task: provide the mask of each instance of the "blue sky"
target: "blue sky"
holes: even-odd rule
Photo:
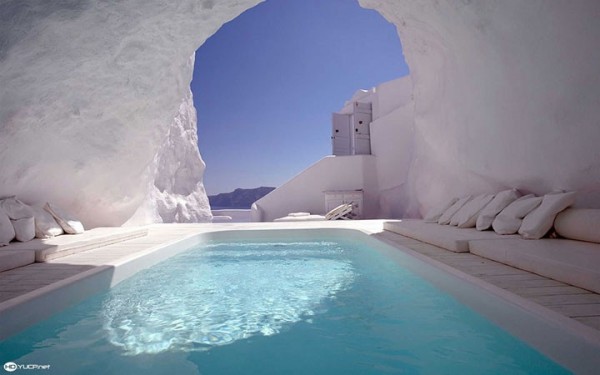
[[[395,28],[374,11],[360,8],[356,0],[269,0],[249,10],[225,25],[197,50],[192,89],[198,114],[199,149],[207,165],[203,182],[209,195],[230,191],[239,187],[278,186],[331,152],[330,129],[331,113],[339,110],[355,91],[362,88],[370,88],[380,83],[408,74]]]

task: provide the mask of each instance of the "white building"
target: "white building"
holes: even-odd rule
[[[346,200],[360,201],[357,213],[363,218],[382,218],[401,217],[406,215],[401,198],[406,194],[407,180],[411,161],[414,124],[414,104],[412,98],[412,83],[410,77],[406,76],[379,85],[369,90],[358,90],[342,109],[332,115],[332,155],[323,158],[254,204],[252,213],[254,221],[270,221],[296,211],[306,211],[316,214],[323,214],[336,205]]]

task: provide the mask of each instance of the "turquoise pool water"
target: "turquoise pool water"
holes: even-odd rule
[[[50,369],[35,372],[47,374],[380,374],[391,373],[414,374],[560,374],[568,372],[523,342],[515,338],[418,276],[365,245],[348,241],[319,240],[302,242],[227,242],[210,243],[177,255],[156,266],[140,272],[104,294],[97,295],[0,343],[0,361],[22,364],[50,365]]]

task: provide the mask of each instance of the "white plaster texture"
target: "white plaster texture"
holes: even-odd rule
[[[372,103],[373,119],[370,127],[372,155],[329,156],[320,160],[291,179],[258,201],[253,206],[253,221],[270,221],[287,215],[292,212],[309,212],[313,214],[325,214],[325,190],[363,190],[364,200],[363,219],[401,217],[405,211],[409,185],[407,180],[412,158],[412,152],[414,120],[411,79],[407,76],[383,83],[374,88],[357,90],[338,113],[352,113],[355,102]]]
[[[413,186],[409,180],[410,169],[412,164],[414,147],[414,102],[412,98],[412,79],[408,76],[382,83],[373,89],[373,121],[370,126],[372,154],[376,157],[376,176],[378,196],[377,218],[397,218],[406,216],[410,201],[414,196]]]
[[[272,221],[278,218],[284,217],[293,212],[305,212],[322,215],[326,213],[325,206],[325,191],[344,190],[363,190],[364,208],[363,216],[368,219],[377,216],[376,208],[377,191],[375,158],[370,155],[352,155],[348,156],[328,156],[318,161],[294,177],[253,204],[252,209],[252,221]]]

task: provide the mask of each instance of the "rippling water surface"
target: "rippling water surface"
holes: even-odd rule
[[[488,374],[565,373],[563,369],[522,342],[514,338],[410,272],[398,266],[375,251],[357,243],[324,241],[298,242],[240,242],[208,244],[176,256],[123,282],[108,292],[94,297],[1,343],[0,361],[22,364],[51,364],[50,370],[37,370],[49,374],[275,374],[484,373]]]

